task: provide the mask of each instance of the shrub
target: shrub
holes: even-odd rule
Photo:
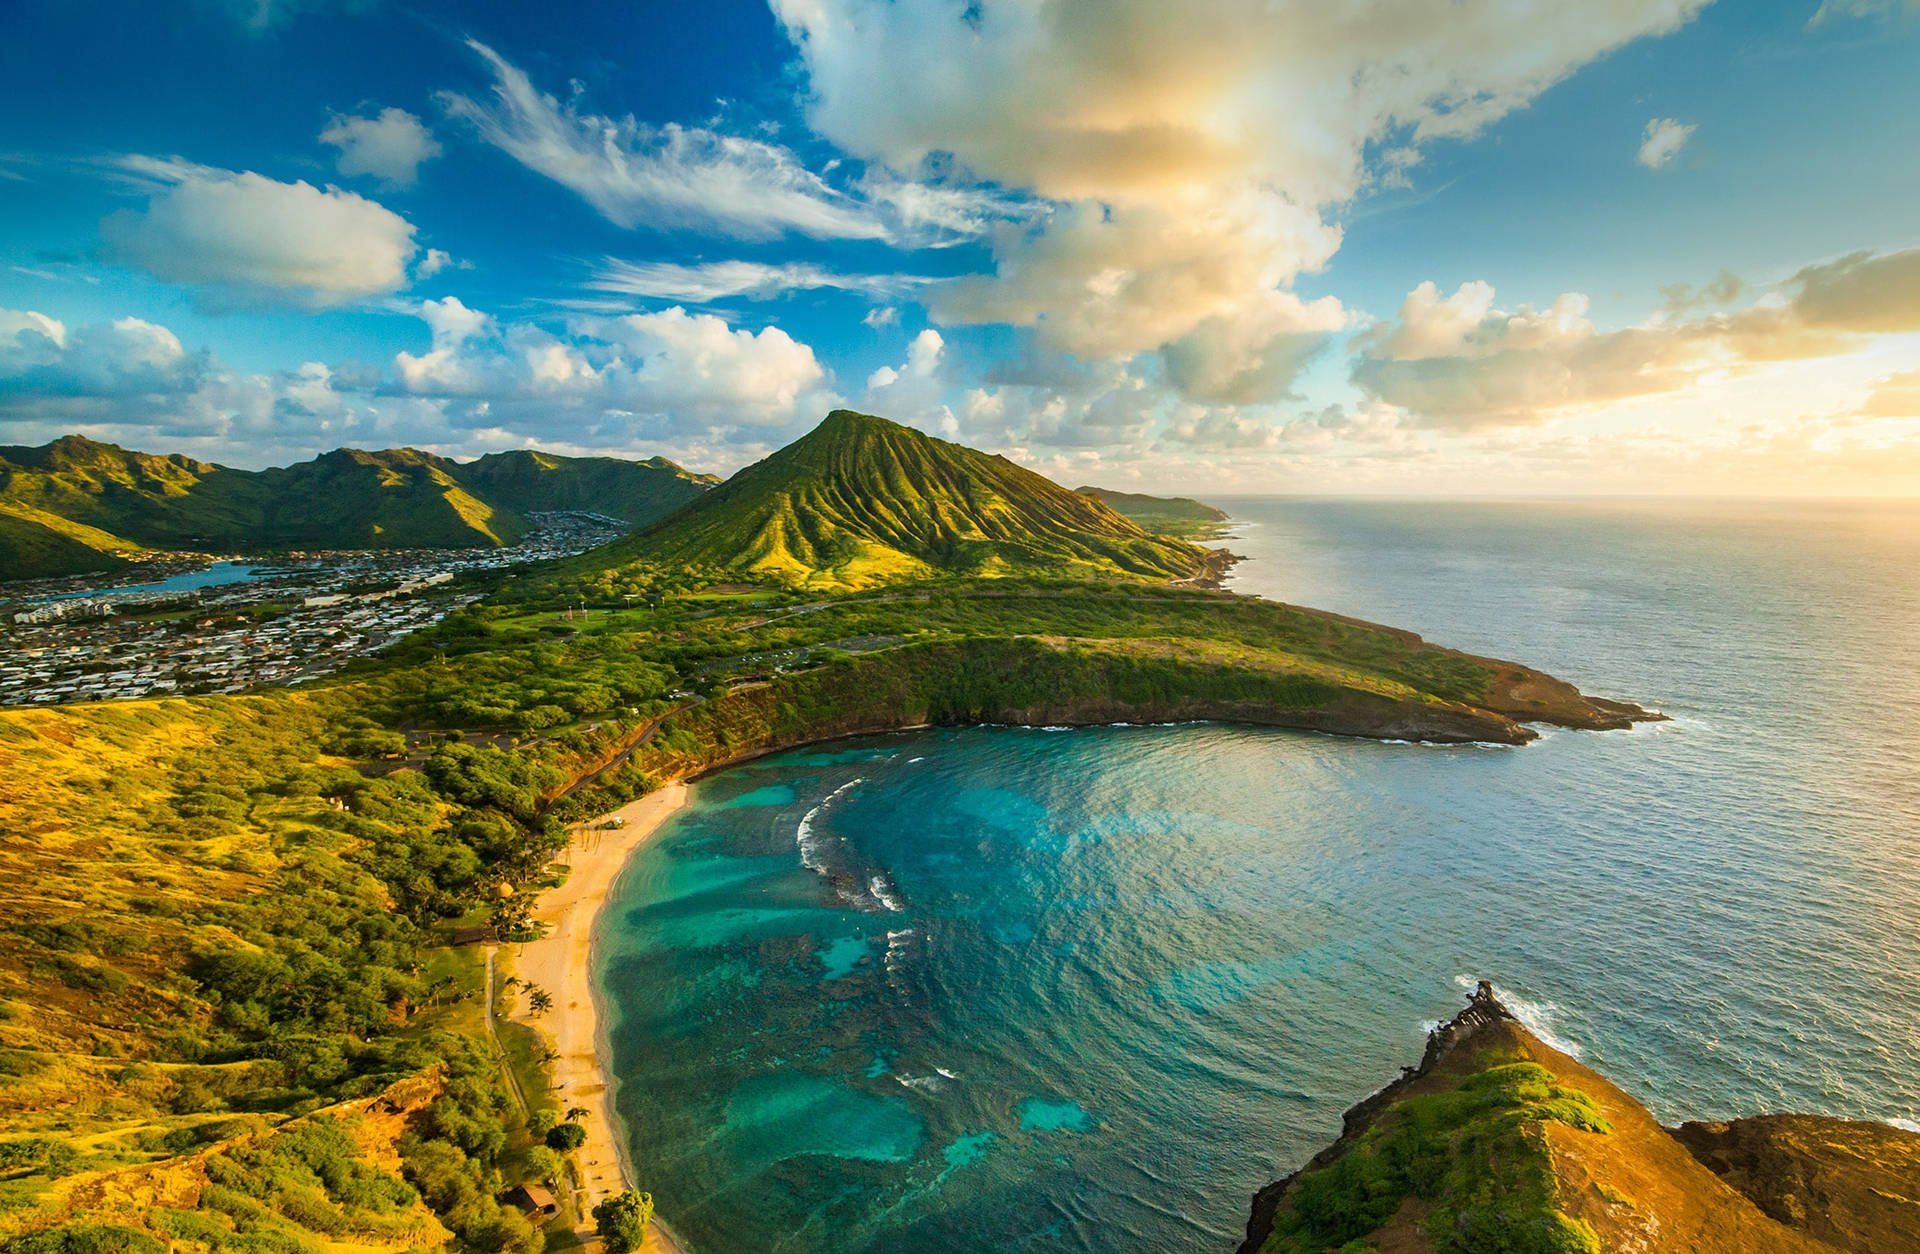
[[[2,1248],[5,1254],[166,1254],[166,1248],[160,1241],[145,1233],[121,1226],[83,1224],[11,1238]]]
[[[568,1153],[578,1149],[586,1141],[586,1129],[578,1123],[567,1122],[556,1125],[546,1133],[544,1140],[547,1147],[563,1153]]]
[[[653,1202],[650,1194],[628,1190],[605,1199],[591,1209],[597,1232],[605,1241],[610,1254],[630,1254],[641,1247],[647,1225],[653,1213]]]

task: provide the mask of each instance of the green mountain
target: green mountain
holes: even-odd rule
[[[528,451],[497,454],[464,464],[413,449],[335,450],[303,463],[258,472],[232,469],[179,455],[152,455],[69,435],[39,448],[0,447],[0,572],[13,579],[110,569],[142,550],[237,551],[312,548],[462,547],[511,544],[526,532],[525,512],[583,508],[642,524],[659,518],[703,492],[713,477],[692,474],[663,459],[568,458]]]
[[[1257,1193],[1241,1254],[1318,1254],[1322,1251],[1537,1251],[1541,1254],[1597,1254],[1601,1251],[1664,1250],[1714,1254],[1893,1254],[1911,1249],[1920,1221],[1920,1135],[1881,1124],[1787,1114],[1664,1129],[1636,1099],[1574,1059],[1538,1040],[1482,983],[1465,1011],[1430,1035],[1422,1064],[1346,1113],[1340,1138],[1297,1172]]]
[[[1106,575],[1161,581],[1197,580],[1217,571],[1220,557],[1189,544],[1149,533],[1095,499],[1076,494],[1003,458],[966,448],[877,417],[839,409],[805,437],[742,471],[648,533],[616,547],[609,556],[711,568],[817,588],[854,588],[941,576]]]
[[[1190,498],[1156,496],[1115,491],[1092,486],[1081,486],[1076,492],[1096,499],[1149,532],[1192,540],[1215,539],[1231,517],[1227,512]]]
[[[565,457],[527,449],[487,455],[454,469],[468,490],[497,506],[524,513],[553,510],[582,510],[611,515],[638,526],[648,526],[697,498],[721,480],[716,476],[692,472],[661,456],[639,461],[607,457]]]

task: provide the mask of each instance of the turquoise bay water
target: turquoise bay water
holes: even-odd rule
[[[699,1251],[1226,1250],[1238,1239],[1250,1192],[1327,1143],[1343,1110],[1417,1058],[1425,1026],[1461,1005],[1464,979],[1487,975],[1542,1029],[1672,1119],[1783,1109],[1920,1121],[1920,510],[1892,506],[1502,505],[1235,501],[1239,589],[1406,626],[1447,644],[1527,660],[1596,692],[1656,704],[1676,721],[1616,734],[1553,732],[1527,749],[1418,747],[1212,725],[1058,731],[976,728],[864,739],[766,759],[703,781],[690,808],[634,860],[603,920],[598,974],[610,1004],[618,1102],[659,1210]]]

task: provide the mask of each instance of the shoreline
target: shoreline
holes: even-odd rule
[[[635,853],[688,801],[689,784],[707,776],[765,756],[838,740],[932,730],[945,724],[916,721],[866,727],[845,727],[739,749],[722,760],[702,763],[651,793],[572,825],[568,879],[561,887],[543,894],[531,918],[551,926],[542,938],[510,947],[515,976],[548,989],[555,1001],[545,1018],[537,1019],[518,1010],[509,1019],[535,1028],[555,1053],[551,1085],[562,1110],[576,1105],[588,1108],[587,1139],[575,1156],[580,1181],[574,1200],[583,1224],[574,1231],[584,1243],[598,1242],[588,1215],[592,1205],[617,1191],[639,1187],[613,1100],[615,1078],[607,1061],[607,1021],[592,971],[597,922],[615,883]],[[1243,725],[1399,743],[1524,745],[1538,736],[1529,727],[1513,724],[1524,735],[1514,740],[1433,734],[1430,728],[1415,729],[1408,740],[1390,736],[1388,727],[1359,731],[1341,727],[1191,715],[1172,722]],[[1126,720],[1069,717],[1053,721],[970,722],[954,726],[981,726],[1082,728],[1143,725]],[[685,1254],[684,1246],[657,1212],[648,1227],[641,1254]],[[1647,721],[1664,721],[1664,715],[1625,703],[1601,701],[1604,706],[1631,710]],[[626,820],[623,827],[608,831],[594,826],[616,816]],[[1629,729],[1642,719],[1624,719]]]
[[[586,1141],[574,1156],[580,1183],[573,1195],[580,1224],[576,1236],[597,1243],[590,1216],[591,1206],[622,1189],[638,1187],[612,1099],[614,1076],[603,1060],[606,1018],[593,977],[593,948],[597,922],[612,888],[632,857],[689,798],[686,781],[674,781],[613,811],[575,824],[568,856],[570,870],[565,884],[542,894],[532,919],[551,926],[539,940],[501,947],[510,952],[515,977],[548,990],[554,1005],[544,1017],[533,1017],[519,1004],[510,1020],[536,1029],[555,1055],[550,1078],[561,1111],[574,1106],[587,1108]],[[683,1248],[658,1214],[649,1224],[642,1249],[648,1254],[683,1254]],[[621,828],[599,831],[594,825],[616,816],[626,820]]]

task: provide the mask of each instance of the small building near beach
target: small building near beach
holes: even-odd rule
[[[515,1186],[499,1196],[500,1203],[515,1208],[535,1221],[557,1214],[558,1204],[549,1191],[540,1185],[531,1183]]]

